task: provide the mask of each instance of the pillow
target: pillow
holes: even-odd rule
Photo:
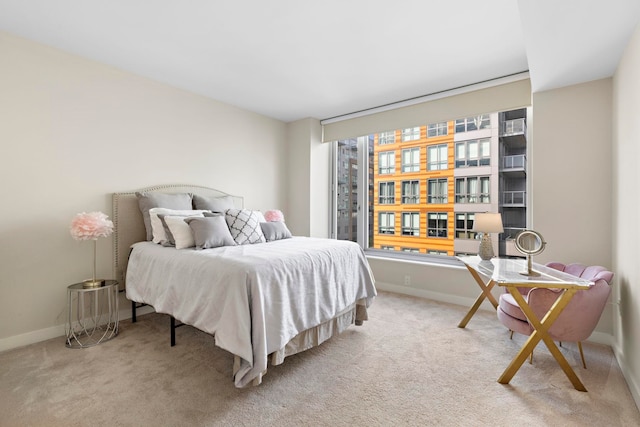
[[[216,215],[199,218],[195,217],[186,218],[185,221],[191,229],[194,239],[196,249],[203,249],[214,248],[224,246],[235,246],[236,244],[230,232],[223,215]]]
[[[202,216],[203,213],[209,211],[193,210],[176,210],[164,208],[153,208],[149,210],[150,221],[152,229],[152,242],[159,244],[166,244],[169,240],[165,230],[165,227],[160,218],[159,215],[184,216],[184,217],[197,216]]]
[[[172,245],[176,247],[176,249],[183,249],[195,246],[195,242],[193,234],[190,227],[185,221],[188,217],[183,216],[159,215],[160,218],[166,226],[166,232],[168,240],[168,245]]]
[[[231,209],[235,208],[234,202],[232,196],[214,197],[205,197],[197,195],[194,195],[193,198],[195,209],[204,210],[209,210],[215,212],[224,213],[227,209]]]
[[[172,194],[151,192],[145,193],[136,192],[135,194],[138,200],[139,207],[142,213],[146,232],[146,240],[151,241],[153,237],[152,227],[150,221],[149,210],[153,208],[158,207],[181,210],[188,210],[192,209],[192,198],[191,194],[185,193],[180,193]]]
[[[264,235],[267,242],[282,239],[291,238],[292,234],[286,226],[284,222],[264,222],[259,224],[260,225]]]
[[[225,214],[226,221],[231,234],[237,245],[260,243],[266,242],[265,237],[260,226],[260,218],[264,216],[261,213],[244,209],[228,209]]]

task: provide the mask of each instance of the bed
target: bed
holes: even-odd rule
[[[376,295],[374,279],[362,249],[354,242],[307,237],[270,235],[262,214],[244,208],[244,199],[212,188],[188,185],[166,185],[113,194],[114,244],[114,272],[132,303],[152,305],[156,312],[167,314],[182,324],[190,325],[212,335],[216,345],[234,355],[233,376],[236,387],[260,384],[269,364],[281,364],[286,357],[311,348],[342,332],[352,324],[361,325],[367,318],[367,310]],[[209,248],[198,244],[198,230],[194,228],[196,247],[181,247],[176,236],[175,248],[148,240],[149,236],[138,198],[142,195],[153,197],[172,197],[183,194],[211,201],[223,200],[234,205],[225,211],[229,231],[236,232],[229,216],[239,212],[248,215],[257,214],[268,241],[238,244],[225,244]],[[183,221],[191,225],[207,222],[198,219]]]

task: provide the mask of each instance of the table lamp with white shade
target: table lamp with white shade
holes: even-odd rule
[[[482,260],[489,260],[494,257],[494,252],[490,233],[501,233],[504,231],[502,222],[501,213],[476,213],[474,219],[473,231],[482,233],[481,242],[480,242],[478,254]]]

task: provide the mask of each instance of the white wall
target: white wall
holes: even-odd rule
[[[640,232],[638,225],[640,214],[640,204],[638,198],[640,191],[640,176],[638,162],[640,158],[640,78],[640,25],[626,49],[613,80],[613,170],[614,192],[613,217],[613,259],[616,276],[616,285],[613,290],[613,300],[619,304],[614,317],[615,342],[614,350],[636,403],[640,406]]]
[[[0,193],[3,208],[0,212],[0,318],[0,350],[10,347],[62,334],[66,311],[66,286],[92,276],[92,243],[72,240],[68,226],[74,214],[84,211],[102,211],[111,216],[111,193],[159,184],[184,183],[210,186],[233,194],[245,196],[245,206],[257,209],[284,208],[287,199],[286,124],[275,120],[180,90],[4,33],[0,32]],[[112,270],[112,238],[98,240],[98,275],[108,277]]]

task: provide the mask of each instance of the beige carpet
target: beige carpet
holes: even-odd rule
[[[143,315],[135,325],[123,320],[119,337],[95,347],[79,350],[65,348],[63,337],[0,354],[0,425],[5,426],[320,426],[488,426],[640,426],[640,415],[609,347],[588,343],[584,345],[588,369],[581,368],[576,344],[569,344],[562,351],[590,392],[577,392],[542,344],[536,349],[533,366],[525,363],[508,386],[496,381],[524,341],[522,335],[511,340],[492,312],[479,312],[464,330],[455,327],[468,309],[463,307],[381,292],[370,309],[370,320],[361,327],[354,327],[319,347],[286,359],[283,365],[271,367],[261,386],[236,390],[231,379],[232,355],[213,346],[213,338],[188,326],[177,329],[177,347],[169,348],[168,317],[157,314]]]

